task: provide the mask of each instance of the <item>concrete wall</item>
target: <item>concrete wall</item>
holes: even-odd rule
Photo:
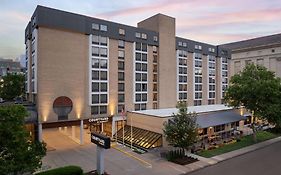
[[[88,60],[89,56],[88,45],[89,41],[87,35],[82,35],[82,34],[40,27],[38,30],[38,46],[37,50],[38,58],[38,100],[37,102],[39,118],[41,122],[56,122],[58,119],[53,110],[53,103],[56,98],[60,96],[67,96],[73,101],[73,108],[67,119],[70,120],[77,120],[79,117],[84,118],[90,118],[90,108],[88,105]]]
[[[177,80],[176,73],[177,67],[176,63],[175,36],[175,18],[170,17],[162,14],[158,14],[145,20],[138,23],[138,27],[147,29],[159,32],[159,48],[158,76],[159,83],[158,90],[158,96],[159,108],[164,108],[175,107],[177,102],[176,87]]]

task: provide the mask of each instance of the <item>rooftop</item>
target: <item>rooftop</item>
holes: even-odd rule
[[[228,107],[222,104],[218,104],[214,105],[210,105],[194,106],[189,106],[188,108],[188,112],[196,112],[197,114],[211,112],[227,110],[232,109],[231,107]],[[153,116],[162,117],[164,118],[169,117],[178,112],[178,109],[176,108],[168,108],[164,109],[156,109],[150,110],[134,111],[131,112],[135,113],[149,115]]]

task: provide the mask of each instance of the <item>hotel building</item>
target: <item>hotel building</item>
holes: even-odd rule
[[[265,66],[269,70],[275,72],[276,77],[281,77],[281,34],[277,34],[273,35],[267,36],[241,41],[235,42],[227,44],[221,46],[227,48],[231,50],[230,71],[230,77],[239,72],[243,70],[246,65],[252,63],[259,65]]]
[[[111,137],[121,127],[124,120],[125,111],[136,111],[154,109],[174,108],[178,101],[186,101],[189,106],[214,105],[223,103],[224,91],[228,84],[228,64],[230,56],[230,51],[222,47],[178,37],[175,32],[176,22],[175,18],[160,14],[155,15],[138,23],[136,27],[126,25],[40,6],[38,5],[25,30],[26,58],[27,66],[26,77],[26,92],[28,100],[36,105],[39,123],[39,140],[43,128],[71,126],[87,124],[89,119],[108,118],[108,122],[94,124],[94,129],[105,133]]]

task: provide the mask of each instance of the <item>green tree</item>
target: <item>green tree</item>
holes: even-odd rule
[[[277,121],[275,117],[271,119],[267,117],[274,111],[269,111],[273,109],[278,110],[278,105],[280,108],[280,98],[278,100],[278,94],[280,96],[280,79],[275,77],[275,75],[273,72],[269,71],[263,66],[257,66],[253,64],[248,64],[243,71],[233,76],[230,81],[230,85],[227,89],[225,99],[229,106],[237,107],[244,106],[245,108],[253,113],[254,121],[251,127],[253,131],[253,137],[256,142],[256,118],[262,118],[269,119],[272,121]]]
[[[41,158],[46,154],[46,147],[45,143],[43,143],[36,141],[31,141],[29,134],[25,128],[24,119],[27,115],[26,109],[21,105],[13,105],[9,106],[0,106],[0,167],[0,174],[22,174],[26,172],[33,172],[42,165]]]
[[[1,98],[3,98],[7,100],[11,100],[16,97],[18,96],[22,96],[24,93],[24,83],[25,79],[24,75],[20,74],[8,74],[5,76],[3,76],[1,81],[0,82],[0,94]]]
[[[164,123],[164,127],[163,131],[167,141],[169,142],[169,144],[175,147],[178,147],[182,149],[186,149],[188,150],[190,146],[192,146],[197,140],[197,127],[196,120],[197,114],[195,113],[188,113],[187,110],[188,112],[185,102],[179,102],[177,105],[178,110],[178,114],[173,114],[172,119],[167,122]]]

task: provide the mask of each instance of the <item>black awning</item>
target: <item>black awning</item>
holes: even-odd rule
[[[127,125],[124,128],[124,142],[128,145],[130,145],[131,143],[131,136],[132,134],[132,145],[135,147],[145,150],[147,150],[151,148],[158,147],[162,146],[162,134],[150,131],[135,127],[132,127],[132,133],[131,130],[131,126]],[[121,143],[123,142],[123,128],[121,128],[117,133],[117,141]],[[116,137],[116,134],[113,136]]]

